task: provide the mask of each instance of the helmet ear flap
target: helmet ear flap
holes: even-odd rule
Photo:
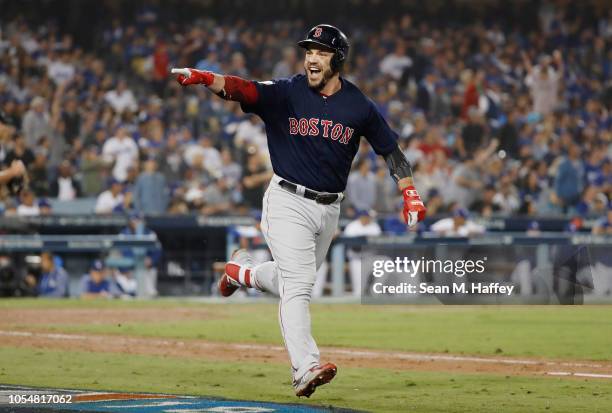
[[[341,50],[336,50],[331,60],[330,65],[333,71],[336,72],[340,70],[345,60],[345,55],[343,51]]]

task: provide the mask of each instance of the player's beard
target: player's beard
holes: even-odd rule
[[[309,87],[317,91],[321,91],[325,86],[330,79],[334,76],[334,72],[329,67],[324,71],[322,73],[321,79],[317,82],[312,82],[310,78],[307,74],[308,83]]]

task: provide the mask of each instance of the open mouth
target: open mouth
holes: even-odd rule
[[[315,67],[310,67],[308,70],[311,75],[316,75],[322,72],[321,71],[319,68]]]

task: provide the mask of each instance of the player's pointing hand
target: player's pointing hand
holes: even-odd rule
[[[214,75],[212,72],[204,71],[199,70],[190,68],[172,68],[171,71],[172,74],[178,74],[177,81],[180,84],[184,86],[196,84],[202,84],[206,86],[210,86],[214,80]]]
[[[403,215],[405,223],[410,227],[414,226],[425,218],[426,214],[426,208],[414,186],[409,186],[402,191],[404,202]]]

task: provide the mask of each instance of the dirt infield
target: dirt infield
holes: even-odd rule
[[[166,356],[197,359],[258,362],[269,363],[288,363],[284,347],[255,344],[209,342],[201,340],[183,340],[107,335],[77,334],[62,334],[28,331],[14,331],[0,330],[2,344],[12,346],[51,349],[69,351],[81,351]],[[340,366],[355,367],[384,368],[394,370],[403,370],[486,373],[502,375],[542,376],[542,375],[586,377],[604,379],[612,379],[612,362],[566,361],[466,356],[460,355],[395,352],[365,349],[325,347],[321,349],[322,358],[332,360]]]

